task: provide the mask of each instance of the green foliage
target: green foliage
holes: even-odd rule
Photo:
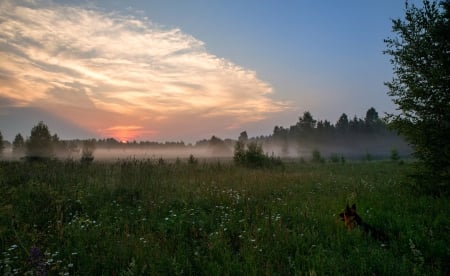
[[[31,160],[39,160],[51,158],[53,155],[53,148],[52,137],[49,130],[47,125],[40,121],[37,125],[32,128],[30,136],[26,143],[27,154],[27,158]]]
[[[262,146],[255,142],[251,142],[246,146],[242,140],[236,143],[235,147],[235,151],[233,159],[236,164],[242,165],[253,168],[262,168],[267,167],[282,166],[283,164],[280,158],[277,158],[273,156],[270,157],[265,154],[262,148]]]
[[[404,275],[448,275],[450,210],[448,197],[436,198],[412,193],[402,185],[402,175],[412,168],[407,164],[402,166],[391,162],[333,164],[287,163],[285,170],[256,170],[224,163],[219,166],[213,163],[194,167],[185,163],[160,165],[156,160],[128,160],[112,163],[95,162],[88,166],[72,161],[62,162],[51,160],[47,162],[0,162],[2,190],[0,194],[0,274],[97,275],[175,275],[179,274],[200,275],[300,275],[304,274],[327,275],[385,275],[394,273]],[[360,214],[367,223],[386,232],[390,237],[389,247],[384,247],[358,230],[347,231],[337,217],[347,202],[356,202]]]
[[[368,152],[367,151],[364,157],[364,161],[368,161],[369,162],[373,160],[373,158],[372,154],[371,154]]]
[[[394,149],[391,149],[390,159],[393,161],[398,161],[400,160],[400,156],[397,149],[393,148]]]
[[[401,109],[401,114],[390,114],[388,118],[391,126],[404,136],[412,144],[415,156],[420,160],[417,164],[419,169],[415,177],[418,185],[431,185],[435,187],[423,187],[435,194],[450,194],[450,145],[447,140],[450,135],[450,35],[450,1],[441,1],[442,9],[436,1],[424,1],[422,8],[407,4],[406,9],[405,19],[393,20],[393,31],[397,36],[385,40],[387,47],[385,53],[391,56],[391,62],[394,67],[394,77],[391,81],[386,83],[389,89],[388,95],[392,97],[394,102]],[[429,180],[428,176],[433,176],[433,184],[425,180]]]
[[[325,163],[325,159],[321,156],[321,154],[319,150],[316,149],[312,151],[312,157],[311,161],[314,163]]]
[[[337,163],[341,162],[344,163],[345,161],[345,159],[343,155],[339,155],[339,154],[334,153],[330,155],[330,161],[333,163]]]

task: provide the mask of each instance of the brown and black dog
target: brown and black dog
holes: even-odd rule
[[[343,212],[339,214],[342,221],[344,221],[345,227],[350,230],[356,227],[358,227],[364,232],[376,239],[385,242],[389,241],[388,240],[388,236],[383,232],[376,229],[363,221],[363,220],[356,212],[356,204],[353,204],[350,208],[348,204],[347,205]]]

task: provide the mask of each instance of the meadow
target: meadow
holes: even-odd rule
[[[375,274],[380,275],[448,275],[450,255],[450,202],[448,198],[436,198],[411,191],[406,176],[413,168],[410,163],[386,161],[331,163],[285,162],[283,166],[261,169],[252,169],[221,161],[191,163],[180,161],[171,163],[154,160],[136,160],[131,159],[114,162],[96,162],[85,164],[75,161],[26,162],[12,161],[0,162],[0,274],[5,275],[142,275],[263,275]],[[356,203],[359,213],[367,223],[385,232],[390,237],[388,242],[375,240],[358,229],[348,231],[338,217],[347,203]]]

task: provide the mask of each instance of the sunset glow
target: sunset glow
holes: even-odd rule
[[[78,7],[71,7],[52,4],[35,4],[27,1],[22,5],[14,1],[5,1],[0,3],[0,38],[1,68],[0,97],[12,102],[16,106],[33,106],[42,108],[88,129],[100,136],[112,136],[122,141],[153,138],[164,129],[172,129],[192,131],[203,131],[200,122],[213,119],[217,130],[239,128],[241,124],[261,120],[272,114],[286,110],[290,104],[274,100],[269,97],[273,92],[272,86],[260,79],[255,72],[207,52],[203,42],[177,29],[167,29],[142,19]],[[90,110],[91,118],[84,118],[77,111],[81,108]],[[180,115],[184,124],[178,123]]]
[[[384,41],[392,32],[391,19],[400,17],[404,9],[404,1],[363,1],[351,0],[344,5],[338,1],[307,1],[245,0],[210,1],[198,0],[181,1],[157,0],[102,1],[97,0],[0,0],[0,130],[7,141],[11,141],[19,132],[25,137],[33,126],[41,120],[48,124],[50,129],[65,139],[113,137],[118,140],[186,141],[192,143],[212,136],[236,139],[244,129],[250,136],[271,135],[275,126],[288,127],[295,124],[303,112],[310,111],[316,120],[328,120],[334,124],[342,114],[361,117],[372,106],[381,114],[396,112],[384,83],[392,78],[392,68],[386,55]],[[419,4],[422,0],[408,0],[412,4]]]
[[[136,140],[142,137],[151,137],[155,135],[157,133],[147,130],[140,126],[115,126],[100,131],[101,134],[106,137],[111,137],[121,142],[128,142]]]

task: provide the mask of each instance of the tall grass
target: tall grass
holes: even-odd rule
[[[450,214],[448,198],[433,198],[412,193],[403,183],[403,175],[410,169],[410,165],[393,162],[329,163],[291,163],[272,169],[252,169],[236,166],[231,163],[168,163],[151,160],[126,160],[113,163],[99,163],[85,164],[71,161],[38,163],[28,162],[4,162],[0,164],[0,274],[23,274],[28,272],[58,274],[107,275],[210,274],[244,274],[249,275],[272,274],[448,274],[450,254]],[[360,231],[346,231],[337,216],[347,203],[356,203],[360,214],[371,225],[386,232],[391,239],[386,245],[367,236]]]

